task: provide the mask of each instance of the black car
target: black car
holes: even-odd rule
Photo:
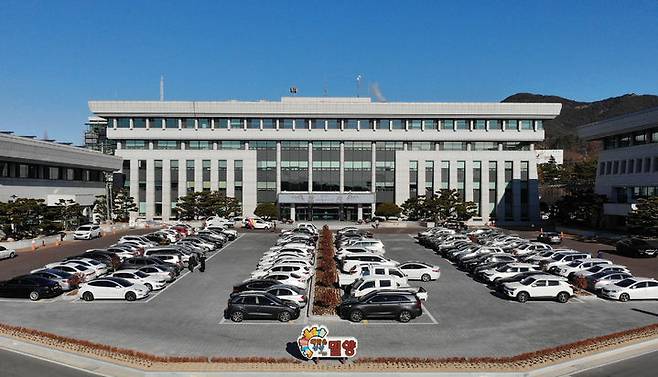
[[[338,309],[340,318],[346,318],[353,322],[359,322],[364,319],[371,318],[386,318],[397,319],[401,322],[408,322],[412,319],[422,315],[421,301],[414,293],[407,291],[399,290],[383,290],[372,292],[360,298],[349,297],[344,300],[340,305]]]
[[[620,240],[616,244],[616,249],[618,254],[629,256],[648,257],[656,257],[658,254],[658,239],[653,239],[628,238]]]
[[[231,295],[228,301],[228,306],[224,311],[224,318],[229,319],[235,322],[240,322],[245,319],[277,319],[282,322],[287,322],[300,316],[300,309],[298,305],[292,302],[282,300],[267,292],[253,291],[249,291]]]
[[[253,279],[242,283],[239,285],[233,287],[233,293],[238,293],[246,291],[264,291],[275,285],[282,284],[279,281],[271,279]]]
[[[548,244],[559,244],[562,242],[562,238],[559,232],[542,232],[537,236],[537,240],[538,242],[542,242]]]
[[[60,295],[63,291],[61,286],[57,283],[51,280],[42,277],[30,275],[23,275],[4,282],[0,282],[0,297],[23,298],[28,298],[33,301],[36,301],[42,298],[48,298]]]
[[[180,268],[178,265],[167,263],[160,259],[156,257],[141,257],[135,257],[124,260],[118,269],[138,269],[145,266],[152,265],[159,265],[169,269],[177,275],[180,273]]]

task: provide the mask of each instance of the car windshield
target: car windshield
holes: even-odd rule
[[[77,229],[80,231],[87,231],[91,230],[91,227],[89,226],[82,226]]]
[[[149,275],[141,271],[137,271],[136,273],[135,271],[135,275],[141,278],[144,278],[149,276]]]
[[[576,267],[580,265],[582,263],[579,261],[573,261],[568,264],[569,267]]]
[[[528,286],[534,283],[536,279],[532,277],[528,277],[520,281],[520,283],[526,286]]]
[[[636,281],[633,279],[625,279],[616,283],[615,285],[621,287],[627,287],[635,283]]]
[[[501,272],[505,272],[507,270],[508,266],[507,265],[503,265],[498,267],[497,266],[496,271]]]
[[[133,285],[133,283],[128,281],[124,279],[114,279],[112,280],[119,284],[123,286],[124,287],[129,287]]]
[[[595,273],[600,271],[605,267],[603,266],[594,266],[589,269],[589,271]]]

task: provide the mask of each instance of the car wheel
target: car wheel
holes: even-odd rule
[[[146,283],[145,286],[150,290],[148,291],[152,291],[153,289],[152,285],[150,283]]]
[[[421,281],[425,282],[429,282],[431,280],[431,276],[428,274],[423,274],[421,277]]]
[[[31,301],[35,301],[39,300],[40,296],[39,292],[37,291],[33,291],[29,293],[29,298]]]
[[[521,292],[517,294],[517,301],[521,303],[523,303],[527,302],[529,298],[529,294],[526,292]]]
[[[290,321],[291,317],[290,313],[286,311],[282,311],[284,312],[279,313],[278,318],[279,321],[284,323]]]
[[[9,258],[12,259],[10,258],[15,258],[17,256],[15,252],[11,252],[13,253],[10,253]]]
[[[619,301],[624,302],[626,302],[630,300],[630,298],[629,294],[626,293],[622,293],[619,297]]]
[[[399,315],[399,321],[403,323],[407,323],[408,322],[412,319],[412,315],[409,311],[405,310],[403,310]]]
[[[135,301],[137,297],[136,298],[136,294],[133,292],[127,292],[125,295],[125,299],[128,301]]]
[[[362,312],[358,310],[355,310],[351,312],[349,317],[351,322],[361,322],[361,321],[363,318],[363,314]]]
[[[236,311],[232,313],[230,317],[233,322],[242,322],[244,318],[244,313],[240,311]]]
[[[562,303],[566,303],[569,299],[570,297],[569,293],[565,292],[560,292],[556,297],[558,302]]]
[[[94,297],[92,293],[90,292],[84,292],[82,296],[82,299],[85,301],[93,301],[94,299]]]

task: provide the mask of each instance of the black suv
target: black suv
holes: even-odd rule
[[[282,284],[278,281],[273,279],[253,279],[244,282],[239,285],[233,287],[233,293],[240,293],[246,291],[264,291],[275,285]]]
[[[23,275],[4,282],[0,282],[0,297],[24,298],[28,298],[33,301],[37,301],[41,298],[46,298],[58,296],[63,292],[61,286],[57,282],[41,277],[33,275]]]
[[[618,254],[630,256],[651,257],[656,257],[658,254],[658,240],[654,239],[627,238],[621,240],[616,243],[616,249]]]
[[[282,322],[287,322],[300,316],[300,309],[298,305],[292,302],[282,300],[267,292],[253,291],[248,291],[231,295],[228,301],[228,306],[224,311],[224,318],[230,319],[235,322],[241,322],[242,320],[251,318],[256,319],[277,319]]]
[[[364,319],[371,318],[386,318],[397,319],[401,322],[408,322],[412,319],[422,315],[421,300],[413,293],[408,291],[396,290],[382,290],[372,292],[360,298],[349,298],[343,301],[338,309],[340,318],[346,318],[353,322],[359,322]]]

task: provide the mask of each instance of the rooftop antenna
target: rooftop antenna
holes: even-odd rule
[[[160,101],[164,101],[164,76],[165,75],[161,74],[160,83]]]
[[[295,86],[291,86],[293,87],[290,87],[289,91],[292,96],[295,96],[297,94],[298,90],[299,89]]]
[[[359,98],[360,96],[361,81],[363,78],[364,77],[360,74],[359,73],[356,77],[356,97]]]

